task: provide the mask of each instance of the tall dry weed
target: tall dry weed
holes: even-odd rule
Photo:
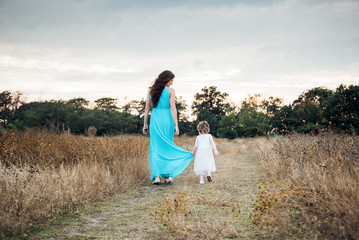
[[[24,132],[6,131],[0,131],[0,236],[19,234],[25,232],[39,224],[43,218],[48,218],[61,211],[70,210],[90,202],[98,200],[136,185],[149,177],[149,138],[141,136],[95,137],[85,137],[66,134],[60,135],[44,131],[33,131],[29,130]]]
[[[236,202],[231,198],[226,198],[226,196],[216,196],[216,195],[204,197],[198,196],[198,192],[186,191],[179,191],[170,196],[166,195],[164,200],[157,204],[157,205],[151,213],[154,220],[172,232],[176,233],[175,237],[172,235],[167,238],[180,239],[210,239],[237,238],[239,234],[232,225],[241,217],[241,205]]]
[[[318,135],[311,135],[293,134],[283,137],[279,136],[263,141],[258,145],[257,152],[263,166],[267,171],[269,179],[274,179],[260,184],[265,185],[254,203],[258,207],[253,214],[258,225],[271,225],[273,230],[285,232],[297,236],[304,236],[309,238],[315,236],[328,239],[359,239],[359,136],[329,133],[323,133]],[[269,200],[275,204],[270,205],[262,203]],[[263,212],[258,216],[258,209]]]

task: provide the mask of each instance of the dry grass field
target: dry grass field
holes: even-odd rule
[[[314,237],[321,239],[359,239],[359,137],[342,134],[323,133],[318,135],[310,135],[294,134],[284,137],[276,137],[268,140],[264,139],[256,142],[256,155],[267,174],[265,179],[259,186],[260,192],[255,201],[255,207],[252,217],[255,224],[261,227],[265,226],[276,232],[280,232],[288,236],[306,238],[310,239]]]
[[[54,227],[37,234],[33,239],[45,239],[49,238],[64,239],[208,239],[252,237],[257,235],[266,236],[266,231],[253,229],[249,217],[251,206],[250,200],[255,196],[255,189],[260,175],[257,171],[260,167],[245,154],[241,154],[242,144],[235,141],[228,141],[224,139],[216,139],[217,146],[221,156],[216,157],[217,172],[213,174],[213,182],[200,185],[198,176],[193,173],[193,163],[179,176],[175,178],[172,184],[151,185],[149,181],[134,189],[116,195],[87,212],[81,211],[81,216],[60,228]],[[196,139],[186,137],[175,138],[175,143],[190,151]]]
[[[88,137],[69,135],[59,135],[42,131],[29,131],[21,132],[1,131],[0,136],[0,203],[0,225],[1,237],[12,239],[22,238],[41,239],[281,239],[358,239],[359,213],[359,141],[357,136],[340,135],[328,133],[315,136],[295,134],[283,137],[227,140],[215,139],[220,154],[216,159],[217,172],[213,174],[213,182],[200,185],[198,177],[193,173],[193,163],[171,184],[151,185],[149,179],[149,138],[144,136]],[[175,143],[187,150],[192,150],[195,137],[175,137]]]
[[[149,138],[138,136],[98,137],[87,137],[64,134],[60,135],[43,131],[28,131],[22,132],[0,131],[0,157],[1,161],[0,170],[0,236],[17,234],[26,232],[34,228],[38,228],[44,220],[53,217],[59,212],[73,209],[104,198],[137,185],[149,177]]]

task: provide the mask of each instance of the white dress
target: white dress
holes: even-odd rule
[[[195,146],[197,149],[195,156],[194,167],[194,172],[198,175],[203,174],[209,174],[216,171],[216,169],[213,155],[213,151],[217,151],[215,143],[214,143],[212,135],[208,134],[202,134],[197,136]]]

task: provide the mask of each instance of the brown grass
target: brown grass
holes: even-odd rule
[[[136,185],[149,177],[149,138],[141,136],[98,137],[85,137],[66,134],[60,135],[43,131],[28,131],[23,132],[7,131],[0,131],[0,237],[14,235],[28,231],[41,223],[45,219],[53,217],[55,213],[72,209],[114,194]]]
[[[238,225],[242,216],[242,205],[239,200],[243,201],[243,196],[238,194],[238,184],[233,182],[239,179],[233,177],[237,173],[239,163],[238,158],[241,151],[240,144],[226,139],[217,139],[216,137],[215,142],[220,153],[220,157],[216,157],[217,172],[213,173],[214,181],[203,185],[198,185],[199,178],[193,172],[193,165],[189,169],[187,175],[180,185],[176,186],[178,179],[175,179],[175,188],[171,187],[171,191],[162,198],[157,201],[150,214],[152,217],[168,234],[163,234],[161,239],[230,239],[241,237],[238,229]],[[195,137],[182,137],[175,139],[175,142],[185,148],[192,150],[195,141]]]
[[[233,200],[232,198],[226,198],[226,195],[214,197],[213,196],[205,197],[198,195],[198,192],[186,191],[180,191],[171,196],[165,196],[164,200],[161,201],[150,214],[154,219],[157,222],[175,234],[170,238],[177,239],[211,239],[234,238],[238,237],[239,235],[233,225],[241,217],[241,205]]]
[[[257,154],[261,161],[262,166],[267,170],[269,180],[259,184],[260,193],[254,201],[254,209],[251,216],[254,224],[262,226],[270,226],[273,231],[279,231],[293,236],[309,238],[316,237],[330,239],[359,239],[359,137],[340,134],[324,133],[316,136],[310,135],[293,134],[285,137],[276,137],[267,140],[261,139],[258,145]]]
[[[88,137],[65,134],[59,134],[38,130],[29,130],[22,132],[1,130],[0,135],[0,238],[7,236],[18,236],[33,230],[45,228],[47,224],[57,217],[59,213],[75,210],[92,202],[100,200],[138,185],[145,180],[149,180],[149,137],[128,135],[112,137]],[[235,235],[228,222],[232,221],[228,214],[218,220],[214,215],[211,221],[216,223],[214,227],[210,224],[204,225],[214,236],[219,233],[223,235]],[[175,143],[187,150],[192,151],[196,137],[175,137]],[[233,153],[232,145],[226,139],[215,139],[217,147],[221,154]],[[229,206],[216,206],[219,202],[206,202],[202,204],[209,206],[208,209],[222,207],[220,208],[233,209]],[[203,228],[199,225],[191,225],[195,233],[202,234]],[[204,202],[199,198],[192,198],[191,202]],[[228,223],[225,227],[220,226],[223,222]],[[239,154],[239,148],[234,154]]]

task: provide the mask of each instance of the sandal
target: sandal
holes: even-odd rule
[[[210,182],[212,181],[212,177],[209,175],[207,175],[207,179],[209,183]]]
[[[154,181],[151,183],[156,185],[159,184],[160,184],[160,178],[159,177],[155,177]]]
[[[164,183],[170,184],[172,182],[172,178],[171,177],[167,177],[164,179]]]

